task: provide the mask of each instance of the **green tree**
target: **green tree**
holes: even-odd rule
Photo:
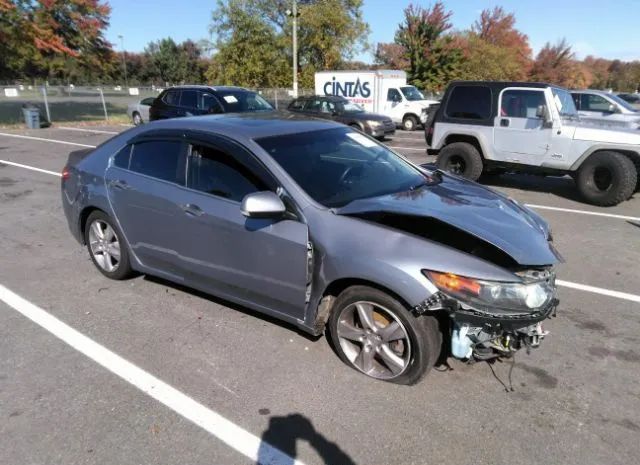
[[[443,3],[439,1],[432,7],[426,9],[419,6],[411,5],[404,10],[404,22],[400,24],[395,36],[395,42],[404,47],[409,63],[408,75],[410,82],[419,87],[431,91],[440,91],[453,78],[457,77],[462,56],[461,50],[457,47],[452,35],[446,33],[451,29],[450,17],[453,15],[450,11],[446,11]]]
[[[464,58],[458,68],[456,77],[460,79],[471,80],[525,80],[527,75],[523,70],[520,63],[514,59],[513,51],[508,48],[492,44],[483,39],[477,34],[473,32],[469,32],[457,38],[457,43],[461,50]]]
[[[167,83],[175,84],[182,83],[197,83],[202,82],[204,67],[201,57],[201,50],[192,40],[188,40],[179,45],[171,38],[166,38],[158,41],[149,43],[145,49],[145,55],[151,69],[151,80],[155,80],[160,79],[162,84]]]

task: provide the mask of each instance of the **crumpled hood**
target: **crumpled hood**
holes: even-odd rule
[[[581,121],[576,125],[573,138],[576,140],[582,140],[598,142],[603,142],[621,144],[640,145],[640,130],[635,128],[608,128],[596,123],[590,123],[585,121]]]
[[[434,218],[473,235],[495,246],[510,256],[519,264],[525,266],[536,266],[551,265],[560,262],[562,258],[547,239],[549,235],[548,225],[542,218],[528,208],[521,206],[507,197],[478,184],[447,174],[441,174],[442,182],[411,191],[358,200],[336,210],[336,214],[347,215],[362,213],[382,212]]]

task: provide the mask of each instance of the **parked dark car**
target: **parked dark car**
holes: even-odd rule
[[[378,114],[366,112],[359,106],[342,97],[336,96],[312,96],[310,97],[301,97],[296,99],[289,104],[288,110],[293,112],[321,118],[328,119],[348,125],[376,138],[382,139],[386,136],[392,136],[395,132],[395,125],[389,117]]]
[[[177,86],[166,89],[155,100],[149,109],[149,117],[151,121],[171,118],[209,114],[266,111],[272,111],[273,107],[257,93],[240,87],[222,86]]]
[[[373,378],[404,384],[416,383],[440,357],[444,340],[451,344],[443,352],[465,360],[484,360],[511,356],[521,347],[536,347],[546,334],[540,324],[556,307],[554,266],[559,260],[546,223],[535,212],[483,186],[452,175],[419,167],[362,133],[337,123],[274,113],[222,115],[160,121],[130,129],[94,149],[72,152],[62,174],[62,204],[72,234],[86,247],[96,268],[109,279],[126,279],[135,270],[189,286],[278,318],[316,336],[327,330],[336,351],[347,365]]]

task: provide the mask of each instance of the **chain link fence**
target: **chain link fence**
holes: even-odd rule
[[[0,86],[0,124],[7,125],[24,123],[22,108],[32,105],[40,109],[41,121],[58,122],[106,121],[122,123],[130,121],[127,112],[127,106],[149,97],[156,97],[164,88],[154,86],[136,87],[127,88],[119,86],[80,86],[17,85],[13,86]],[[292,90],[288,89],[270,89],[253,89],[260,94],[276,108],[286,108],[293,98]],[[313,89],[301,89],[298,95],[313,95]]]

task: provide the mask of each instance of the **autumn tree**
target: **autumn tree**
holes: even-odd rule
[[[452,11],[446,11],[443,3],[439,1],[431,7],[425,8],[411,4],[404,11],[404,21],[400,24],[395,36],[395,42],[404,48],[406,57],[409,62],[408,75],[410,82],[418,87],[432,91],[440,91],[457,73],[461,58],[461,52],[455,45],[451,35],[447,34],[451,27],[450,19],[452,15]]]
[[[586,87],[590,84],[586,70],[576,59],[571,47],[565,39],[561,39],[554,45],[548,43],[540,50],[535,59],[531,71],[531,80],[546,82],[571,88],[575,88]]]
[[[377,43],[374,59],[375,64],[383,68],[404,70],[409,68],[410,63],[407,57],[405,48],[401,45],[394,43]]]

